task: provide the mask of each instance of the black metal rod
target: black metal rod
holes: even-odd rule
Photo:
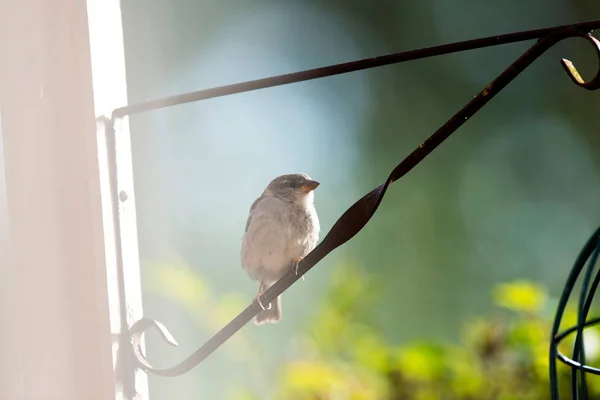
[[[430,47],[375,57],[292,73],[250,81],[190,92],[186,93],[129,105],[116,109],[112,113],[113,119],[144,112],[182,104],[202,100],[261,89],[358,71],[408,61],[464,51],[541,38],[562,29],[576,29],[583,33],[589,33],[593,30],[600,28],[600,20],[594,20],[568,25],[492,36],[471,40]]]
[[[600,375],[600,369],[583,364],[572,359],[566,356],[557,350],[557,356],[556,358],[573,369],[581,370],[583,372],[590,373],[596,375]],[[554,340],[557,347],[561,341],[567,337],[570,334],[576,331],[580,328],[580,325],[576,325],[560,333]],[[585,328],[600,324],[600,317],[596,317],[586,322],[582,327]],[[554,393],[558,396],[558,387],[556,390],[551,392]],[[551,382],[555,381],[559,378],[555,377]]]
[[[575,362],[579,362],[585,365],[585,346],[583,334],[584,327],[589,309],[585,310],[588,298],[590,301],[596,292],[593,288],[588,291],[592,275],[594,270],[599,248],[597,246],[594,252],[586,270],[583,281],[582,288],[580,292],[578,307],[578,327],[573,350],[572,357]],[[581,399],[587,399],[587,386],[586,375],[578,369],[572,369],[572,400],[578,400],[581,389]],[[581,381],[581,385],[579,385],[579,377]]]

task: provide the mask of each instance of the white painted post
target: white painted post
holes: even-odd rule
[[[116,121],[115,154],[108,154],[110,150],[106,148],[106,131],[99,126],[98,144],[105,234],[107,243],[106,250],[111,332],[117,336],[127,331],[128,327],[143,316],[137,228],[131,146],[128,117]],[[104,116],[109,117],[113,109],[127,105],[127,88],[121,10],[119,0],[87,0],[91,53],[95,109],[96,117]],[[134,386],[137,393],[137,399],[149,399],[147,375],[142,370],[136,370]],[[109,170],[109,159],[116,157],[117,167],[117,191],[120,200],[116,201],[111,196]],[[117,399],[127,398],[126,389],[117,384]],[[117,233],[113,222],[113,209],[118,213],[119,225]],[[119,296],[119,277],[122,273],[124,296]],[[113,345],[113,362],[117,359],[118,346]],[[120,310],[126,310],[125,325],[121,319]],[[122,272],[118,268],[118,258],[122,263]],[[115,247],[115,236],[118,232],[118,241]]]
[[[0,0],[0,109],[1,117],[0,248],[0,400],[30,400],[109,399],[114,397],[114,382],[111,363],[111,345],[105,261],[105,243],[103,230],[86,5],[84,0]]]
[[[111,352],[111,331],[120,334],[119,303],[115,271],[116,253],[111,215],[112,210],[103,138],[97,139],[94,117],[127,103],[119,0],[50,0],[0,0],[0,322],[0,400],[53,400],[122,398],[122,393],[116,393]],[[141,295],[135,226],[128,223],[135,218],[134,197],[131,191],[119,210],[123,214],[127,248],[123,249],[127,274],[126,282],[130,321],[141,317]],[[132,186],[128,129],[119,141],[119,165],[121,189]],[[147,398],[146,376],[138,372],[136,387],[142,398]]]

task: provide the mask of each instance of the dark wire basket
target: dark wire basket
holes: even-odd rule
[[[589,398],[586,373],[600,375],[600,369],[586,364],[584,340],[584,330],[600,322],[600,317],[588,319],[589,312],[597,289],[600,283],[600,268],[595,269],[600,251],[600,228],[598,228],[587,241],[576,260],[566,282],[557,307],[551,334],[550,347],[550,389],[553,400],[559,399],[559,375],[557,369],[557,359],[571,368],[571,399],[576,400]],[[581,282],[581,288],[577,302],[577,325],[559,332],[562,321],[568,302],[583,271],[584,273]],[[571,357],[565,356],[558,348],[561,342],[572,334],[576,334]]]

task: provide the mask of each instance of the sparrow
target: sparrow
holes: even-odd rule
[[[259,287],[256,299],[263,310],[254,317],[254,324],[259,325],[265,323],[276,323],[282,319],[281,296],[264,308],[259,297],[291,268],[297,274],[298,262],[316,247],[319,235],[320,227],[314,203],[314,191],[320,183],[311,179],[306,173],[280,175],[271,181],[261,195],[251,205],[242,242],[241,255],[241,264],[252,280],[258,281]]]

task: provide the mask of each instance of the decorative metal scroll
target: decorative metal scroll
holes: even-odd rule
[[[600,89],[600,42],[591,35],[592,30],[600,28],[600,19],[576,24],[507,34],[409,51],[340,64],[183,94],[127,106],[114,110],[110,120],[105,120],[109,133],[116,136],[115,122],[129,115],[186,103],[361,70],[418,59],[497,45],[537,39],[533,45],[459,111],[396,166],[384,183],[374,189],[351,206],[337,221],[319,245],[299,263],[297,276],[291,270],[261,296],[261,303],[270,303],[332,251],[356,235],[367,223],[375,213],[389,186],[410,171],[540,56],[557,43],[568,38],[583,38],[591,44],[598,57],[599,66],[595,76],[590,81],[584,81],[571,61],[562,58],[561,63],[568,75],[576,85],[589,90]],[[600,282],[600,271],[596,275],[590,286],[592,272],[600,250],[600,228],[589,240],[576,262],[567,281],[556,314],[550,346],[550,385],[552,400],[559,399],[556,359],[560,360],[572,368],[572,399],[587,399],[586,382],[584,372],[600,375],[600,369],[585,365],[585,355],[582,337],[584,328],[600,322],[600,318],[587,321],[587,316],[593,296]],[[196,366],[217,349],[256,315],[261,309],[257,301],[253,301],[250,305],[192,354],[180,363],[169,368],[160,369],[152,366],[143,353],[141,344],[144,333],[151,328],[155,328],[167,343],[176,346],[176,342],[165,326],[159,322],[145,317],[134,323],[121,339],[121,358],[123,362],[120,371],[122,381],[130,380],[135,365],[148,373],[169,377],[181,375]],[[576,280],[590,257],[579,302],[579,316],[578,325],[559,333],[560,322]],[[574,331],[576,336],[572,359],[558,352],[558,343]],[[117,177],[116,162],[111,166],[111,184],[116,188]],[[109,152],[115,152],[114,137],[108,139]],[[112,190],[115,204],[119,201],[117,190]],[[121,313],[127,313],[126,305],[122,305]],[[133,388],[133,383],[123,384]],[[120,269],[125,268],[120,260]]]

